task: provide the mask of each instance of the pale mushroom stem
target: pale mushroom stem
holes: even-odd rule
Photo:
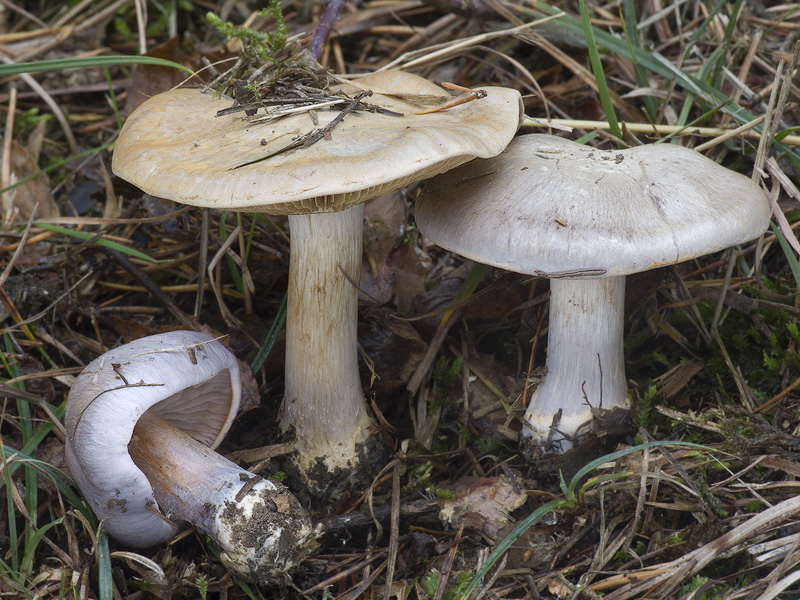
[[[159,506],[151,508],[154,512],[159,510],[177,527],[184,521],[193,524],[208,534],[220,548],[220,558],[227,567],[244,577],[266,583],[300,561],[314,546],[312,526],[301,506],[284,486],[246,471],[152,413],[146,411],[137,422],[128,449],[132,459],[147,477]]]
[[[363,203],[339,212],[289,216],[291,238],[286,335],[286,368],[283,428],[294,427],[296,436],[297,464],[307,477],[310,487],[328,487],[323,483],[314,483],[328,475],[339,478],[350,474],[360,461],[359,452],[369,437],[372,421],[368,413],[360,381],[357,357],[357,288],[361,269],[362,247]],[[312,471],[319,464],[323,469]]]
[[[623,348],[625,276],[594,279],[551,279],[546,375],[533,396],[526,412],[523,434],[531,443],[539,444],[548,441],[559,444],[563,450],[572,446],[570,441],[584,424],[593,419],[592,409],[627,408],[627,392]],[[560,420],[553,418],[561,410]],[[551,425],[556,427],[551,433]]]

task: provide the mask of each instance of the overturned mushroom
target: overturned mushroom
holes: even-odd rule
[[[222,563],[242,577],[262,583],[279,576],[298,563],[314,546],[314,531],[306,512],[284,486],[244,470],[213,451],[227,432],[240,405],[240,379],[238,362],[226,348],[208,335],[184,330],[142,338],[109,351],[91,362],[72,384],[66,408],[66,459],[72,475],[109,533],[120,542],[137,548],[161,544],[174,536],[185,521],[206,532],[220,546]]]
[[[532,398],[525,415],[523,434],[533,444],[550,441],[563,450],[593,416],[593,409],[628,408],[623,347],[625,275],[677,263],[751,240],[765,231],[770,217],[769,204],[757,183],[689,149],[671,144],[654,144],[623,150],[602,150],[552,136],[536,134],[517,137],[502,155],[450,171],[431,180],[416,205],[416,221],[422,233],[440,246],[475,260],[516,272],[550,278],[550,308],[546,375]]]
[[[288,293],[286,372],[283,426],[296,432],[297,464],[313,492],[341,489],[370,470],[374,427],[363,396],[357,361],[357,290],[362,252],[363,202],[477,158],[499,154],[520,126],[521,101],[517,90],[492,87],[475,94],[474,101],[448,106],[449,94],[424,78],[401,72],[385,72],[363,77],[336,90],[353,98],[367,90],[370,109],[342,116],[341,110],[318,110],[316,126],[307,113],[265,123],[247,122],[238,117],[215,117],[216,113],[230,103],[195,89],[179,89],[153,97],[134,112],[124,126],[114,153],[113,172],[149,193],[183,203],[226,210],[290,215],[291,253]],[[286,150],[287,145],[317,128],[328,132],[315,143]]]

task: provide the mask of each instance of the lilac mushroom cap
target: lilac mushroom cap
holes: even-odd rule
[[[245,471],[213,451],[227,432],[240,405],[240,368],[234,356],[220,343],[208,335],[187,331],[177,331],[139,339],[103,354],[88,365],[72,384],[66,407],[66,457],[70,472],[109,534],[122,543],[134,547],[150,547],[170,540],[185,521],[205,531],[220,546],[222,562],[242,577],[261,582],[280,576],[302,559],[314,547],[314,532],[303,508],[283,486]]]
[[[625,275],[681,262],[751,240],[764,232],[771,216],[766,196],[755,182],[687,148],[671,144],[654,144],[622,150],[602,150],[553,136],[534,134],[517,137],[499,157],[471,163],[430,180],[414,209],[419,230],[438,245],[469,258],[515,272],[551,278],[551,289],[546,376],[534,394],[524,416],[523,435],[531,443],[555,442],[563,450],[592,417],[592,409],[628,408],[623,349]]]
[[[330,133],[330,137],[247,166],[241,165],[284,147],[294,138],[331,123],[340,110],[317,110],[318,125],[306,113],[264,123],[255,122],[261,117],[214,116],[231,103],[195,89],[180,89],[157,95],[140,106],[126,121],[114,151],[113,172],[150,194],[186,204],[228,210],[288,215],[291,237],[286,344],[286,372],[282,427],[295,430],[296,463],[311,492],[319,495],[345,489],[353,481],[363,481],[373,471],[370,459],[375,453],[374,422],[368,412],[359,377],[357,343],[357,291],[362,253],[363,202],[448,170],[478,157],[487,158],[499,154],[516,133],[522,118],[521,97],[515,89],[485,87],[485,97],[436,112],[417,114],[452,98],[444,89],[416,75],[395,71],[372,74],[336,88],[351,97],[365,89],[373,93],[364,101],[392,112],[362,111],[349,113]]]

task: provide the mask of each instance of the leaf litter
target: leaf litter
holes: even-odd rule
[[[0,512],[0,587],[9,596],[86,597],[101,593],[93,556],[112,565],[111,586],[120,598],[195,597],[200,589],[225,596],[459,598],[473,584],[471,597],[750,598],[797,597],[800,523],[796,479],[800,473],[798,398],[797,259],[793,252],[798,162],[791,139],[798,117],[791,46],[798,16],[781,6],[745,6],[735,15],[697,3],[675,9],[679,19],[645,8],[638,16],[638,37],[647,36],[671,69],[642,81],[633,62],[615,49],[602,57],[615,76],[615,107],[624,120],[639,122],[648,108],[636,91],[657,99],[657,123],[683,124],[681,110],[700,116],[709,108],[669,73],[706,74],[747,109],[767,116],[773,142],[759,161],[746,137],[702,138],[705,153],[745,173],[755,164],[769,174],[780,217],[774,230],[730,256],[710,257],[630,283],[626,343],[634,411],[615,428],[595,429],[584,444],[561,457],[546,455],[525,462],[514,443],[522,399],[544,361],[546,283],[489,269],[465,300],[454,300],[472,265],[427,243],[413,228],[413,187],[399,199],[409,216],[400,230],[376,226],[363,269],[380,293],[361,296],[373,309],[361,312],[365,388],[396,458],[370,489],[353,489],[337,503],[313,507],[325,531],[319,552],[299,567],[289,588],[248,589],[231,580],[199,534],[189,531],[168,546],[134,553],[103,539],[85,506],[56,467],[63,437],[57,425],[70,380],[90,359],[123,341],[188,324],[225,336],[244,364],[258,352],[281,302],[288,267],[285,219],[280,217],[226,216],[195,208],[159,214],[158,201],[103,173],[104,150],[71,162],[25,205],[40,206],[32,221],[4,192],[2,241],[3,356],[2,483],[8,509]],[[527,112],[546,125],[554,112],[573,123],[573,135],[598,145],[615,142],[584,123],[603,118],[579,38],[568,33],[577,12],[550,21],[545,32],[486,34],[476,19],[399,1],[388,10],[367,5],[343,16],[320,61],[342,74],[416,61],[434,81],[453,81],[471,91],[492,83],[524,89]],[[248,387],[261,404],[240,416],[223,449],[233,456],[248,456],[251,470],[263,476],[278,473],[285,442],[274,427],[281,396],[282,350],[278,342]],[[240,69],[227,89],[237,114],[218,117],[255,119],[279,84],[314,103],[336,101],[335,110],[353,105],[353,98],[327,97],[328,75],[305,73],[307,88],[281,80],[228,56]],[[15,27],[46,43],[17,47],[19,59],[34,60],[92,30],[101,44],[119,44],[121,38],[91,28],[114,15],[92,6],[85,13],[41,14],[36,21],[14,11]],[[519,535],[481,580],[474,579],[508,530],[551,501],[567,498],[563,485],[595,458],[649,439],[698,441],[714,451],[655,446],[600,465],[589,477],[602,477],[575,501],[549,512]],[[70,123],[80,148],[100,147],[112,140],[114,116],[102,98],[109,86],[70,89],[53,78],[44,92],[87,110]],[[540,3],[480,6],[468,3],[458,10],[491,15],[512,29],[542,15]],[[70,151],[69,135],[50,124],[38,165]],[[620,14],[590,2],[595,27],[622,35]],[[405,388],[438,330],[442,338],[413,395]],[[300,6],[285,8],[289,31],[314,31]],[[211,288],[209,278],[242,327],[230,328],[220,314]],[[11,126],[5,138],[22,148],[33,134],[30,125]],[[212,254],[233,237],[204,282],[208,258],[199,251],[198,236]],[[625,132],[621,143],[652,142],[659,134],[656,125],[647,133]],[[30,97],[21,83],[17,101],[48,111],[43,95]],[[724,66],[713,50],[718,47],[742,49]],[[54,226],[71,228],[87,240],[36,225],[44,217]],[[732,129],[721,112],[708,115],[705,124]],[[244,272],[261,292],[248,306]],[[681,142],[697,146],[699,133],[686,126]],[[378,216],[395,223],[397,198]],[[121,212],[108,218],[103,210],[121,196]],[[120,245],[122,257],[100,247],[100,239]],[[234,88],[256,83],[257,101]],[[112,68],[112,91],[129,76]],[[84,197],[75,191],[89,181],[95,191]],[[44,29],[68,26],[60,40]],[[268,15],[250,23],[271,30]],[[439,512],[460,501],[451,518]],[[145,37],[150,49],[165,36]],[[204,65],[197,56],[187,60],[197,70]],[[58,213],[41,212],[54,203]]]

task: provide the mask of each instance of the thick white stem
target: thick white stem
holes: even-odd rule
[[[159,506],[150,507],[177,525],[185,520],[206,532],[221,549],[220,558],[227,567],[248,579],[265,583],[294,566],[314,547],[314,534],[307,513],[284,486],[246,471],[150,412],[146,412],[137,422],[128,449],[132,459],[147,477]]]
[[[295,428],[298,467],[312,479],[320,478],[324,472],[333,473],[339,468],[350,470],[357,465],[359,446],[367,440],[372,425],[362,391],[357,363],[357,287],[360,275],[362,250],[363,205],[359,204],[340,212],[289,216],[291,247],[286,335],[286,371],[283,428]],[[319,464],[324,471],[310,473]]]
[[[592,419],[592,409],[610,409],[627,406],[627,389],[624,364],[623,341],[625,276],[596,279],[554,279],[550,281],[550,301],[546,376],[534,394],[525,415],[526,422],[522,434],[535,444],[549,440],[560,442],[562,449],[569,447],[569,442],[562,441],[565,435],[571,439],[581,426]],[[554,423],[554,417],[561,410],[561,419]],[[553,423],[558,431],[551,433]]]

